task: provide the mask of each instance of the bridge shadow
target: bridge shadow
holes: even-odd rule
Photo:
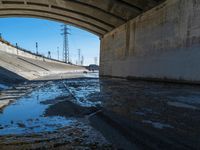
[[[0,83],[6,83],[13,84],[23,82],[28,80],[23,77],[17,74],[12,72],[5,68],[1,67],[0,68]]]

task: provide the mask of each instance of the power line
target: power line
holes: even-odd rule
[[[65,63],[69,63],[69,41],[68,36],[70,33],[69,34],[69,29],[67,25],[62,25],[62,27],[61,31],[62,31],[61,35],[63,35],[63,41],[64,39],[63,44],[63,60]]]

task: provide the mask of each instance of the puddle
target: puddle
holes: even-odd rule
[[[50,106],[48,105],[41,104],[41,102],[51,99],[53,99],[59,96],[65,96],[69,94],[64,88],[60,87],[62,85],[53,83],[54,84],[49,84],[45,87],[38,89],[34,91],[30,94],[24,97],[19,99],[14,103],[5,108],[3,112],[1,113],[0,114],[0,135],[13,134],[18,134],[34,132],[48,131],[52,131],[58,128],[60,128],[71,124],[74,120],[61,117],[44,117],[44,111]]]
[[[100,86],[99,79],[90,79],[88,83],[87,79],[86,81],[82,80],[72,81],[65,81],[64,83],[67,87],[70,93],[74,96],[75,96],[75,100],[73,102],[83,107],[94,107],[98,105],[101,105],[101,101],[90,101],[88,100],[91,94],[96,94],[100,93]]]
[[[1,114],[0,112],[0,135],[18,134],[31,133],[43,132],[48,131],[53,131],[63,127],[69,126],[78,121],[74,117],[80,116],[82,117],[87,114],[89,114],[95,111],[94,107],[102,103],[99,101],[92,101],[88,100],[91,94],[95,94],[100,92],[100,84],[98,79],[93,79],[89,80],[70,80],[51,82],[44,86],[35,90],[28,95],[19,99],[15,102],[5,108]],[[77,109],[81,112],[77,115]]]

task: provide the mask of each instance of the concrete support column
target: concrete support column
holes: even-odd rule
[[[190,0],[192,1],[184,0],[166,0],[165,2],[135,18],[114,30],[105,35],[104,36],[101,41],[101,63],[100,75],[117,77],[147,79],[151,80],[174,81],[182,81],[200,83],[200,35],[200,1]]]

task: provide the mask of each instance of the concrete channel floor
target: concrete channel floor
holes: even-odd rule
[[[0,145],[1,149],[90,149],[125,149],[129,150],[140,149],[167,149],[192,149],[196,150],[200,149],[200,87],[196,86],[158,83],[137,81],[130,81],[118,79],[96,78],[82,78],[78,79],[73,79],[54,81],[43,81],[42,86],[33,90],[20,98],[3,109],[0,115]],[[15,95],[18,91],[12,92],[10,90],[2,92],[4,93],[11,93]],[[29,83],[37,86],[37,84],[41,85],[41,82]],[[17,91],[21,87],[16,87]],[[27,88],[31,86],[26,85]]]

